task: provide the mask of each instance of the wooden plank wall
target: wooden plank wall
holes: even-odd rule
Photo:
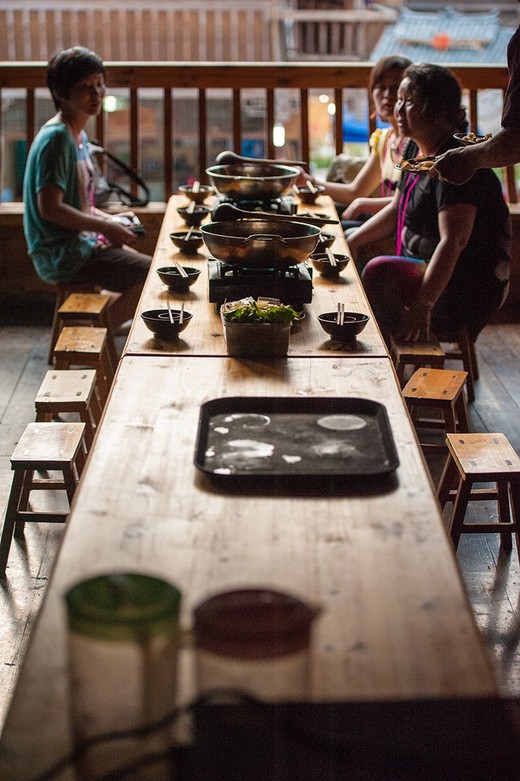
[[[58,50],[79,44],[94,50],[107,60],[128,61],[270,61],[278,55],[273,51],[270,22],[270,0],[257,0],[253,3],[245,3],[240,0],[218,0],[195,2],[189,0],[177,5],[159,0],[143,3],[112,1],[100,4],[44,2],[12,3],[5,1],[0,6],[0,60],[13,61],[48,61]]]

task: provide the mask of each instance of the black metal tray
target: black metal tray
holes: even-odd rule
[[[283,478],[345,479],[389,474],[397,468],[399,462],[385,406],[375,401],[363,398],[337,397],[227,397],[208,401],[201,406],[194,465],[213,481],[223,484],[239,480]]]

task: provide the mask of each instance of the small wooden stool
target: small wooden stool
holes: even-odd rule
[[[429,342],[401,342],[391,339],[391,356],[394,363],[397,375],[402,387],[403,384],[406,366],[411,365],[414,371],[418,368],[425,367],[442,368],[444,365],[445,353],[441,345],[434,336]]]
[[[451,371],[446,369],[424,368],[416,371],[401,391],[416,425],[429,428],[443,428],[447,432],[468,432],[470,427],[464,388],[467,376],[466,371]],[[425,409],[435,409],[441,413],[441,419],[421,418],[418,413]],[[440,445],[431,445],[436,447]]]
[[[111,361],[114,368],[117,364],[118,358],[110,322],[109,310],[111,295],[92,292],[74,292],[69,295],[60,306],[57,313],[57,336],[64,325],[78,325],[87,324],[107,328],[107,345]]]
[[[437,496],[442,509],[448,501],[453,501],[453,508],[450,520],[450,533],[456,550],[462,532],[477,533],[500,532],[501,542],[505,549],[510,551],[512,547],[512,533],[516,536],[517,551],[520,561],[520,459],[504,434],[498,433],[469,433],[464,435],[447,434],[446,438],[449,454],[437,492]],[[497,500],[499,521],[494,523],[464,523],[468,501]],[[473,488],[474,483],[489,483],[495,483],[495,488]]]
[[[65,326],[61,331],[54,350],[55,369],[68,369],[72,366],[81,367],[88,366],[96,369],[96,375],[101,404],[105,404],[113,377],[113,370],[107,347],[107,328],[79,326]]]
[[[11,467],[14,472],[11,490],[7,505],[0,546],[0,577],[4,577],[13,534],[21,537],[25,522],[45,522],[64,523],[69,514],[31,511],[28,506],[31,490],[65,490],[70,506],[85,459],[83,441],[85,426],[84,422],[60,423],[35,423],[28,424],[11,457]],[[62,479],[51,477],[35,478],[35,472],[48,472],[57,471],[62,473]]]
[[[35,399],[36,421],[40,422],[51,421],[53,416],[63,413],[77,413],[81,421],[85,423],[85,444],[88,451],[91,447],[95,430],[100,420],[102,411],[96,388],[96,369],[58,370],[53,369],[47,372],[38,391]]]
[[[58,338],[61,329],[61,325],[58,321],[58,313],[59,309],[68,296],[72,293],[94,293],[99,292],[100,287],[90,283],[77,283],[72,282],[68,283],[58,283],[54,286],[56,290],[56,294],[55,305],[52,324],[48,355],[48,363],[53,364],[53,357],[54,347]]]
[[[475,390],[474,383],[479,379],[479,373],[478,360],[474,342],[469,335],[467,328],[463,328],[455,334],[444,334],[438,335],[439,342],[448,343],[454,346],[445,350],[446,359],[461,361],[463,368],[468,374],[466,386],[468,399],[470,403],[474,401],[475,397]]]

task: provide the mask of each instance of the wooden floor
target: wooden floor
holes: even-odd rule
[[[500,552],[498,535],[464,535],[459,546],[458,558],[476,618],[496,666],[497,675],[504,694],[520,698],[520,570],[516,548],[509,557]],[[48,307],[28,303],[23,309],[3,314],[0,320],[0,508],[3,513],[11,483],[9,458],[22,431],[34,417],[34,397],[48,366],[46,362],[50,316]],[[50,524],[28,524],[24,543],[16,541],[11,549],[6,580],[0,581],[0,727],[3,723],[15,681],[63,533],[63,527]],[[520,324],[489,325],[480,336],[477,345],[481,377],[476,387],[476,399],[471,408],[471,423],[474,431],[503,431],[520,453]],[[475,515],[497,517],[494,504],[480,503]],[[438,478],[443,459],[427,455],[434,480]]]

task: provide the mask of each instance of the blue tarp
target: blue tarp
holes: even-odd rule
[[[369,135],[369,124],[368,113],[361,119],[357,117],[351,112],[345,109],[343,111],[343,141],[353,143],[367,143]],[[377,127],[387,127],[389,126],[378,119],[376,121]]]

